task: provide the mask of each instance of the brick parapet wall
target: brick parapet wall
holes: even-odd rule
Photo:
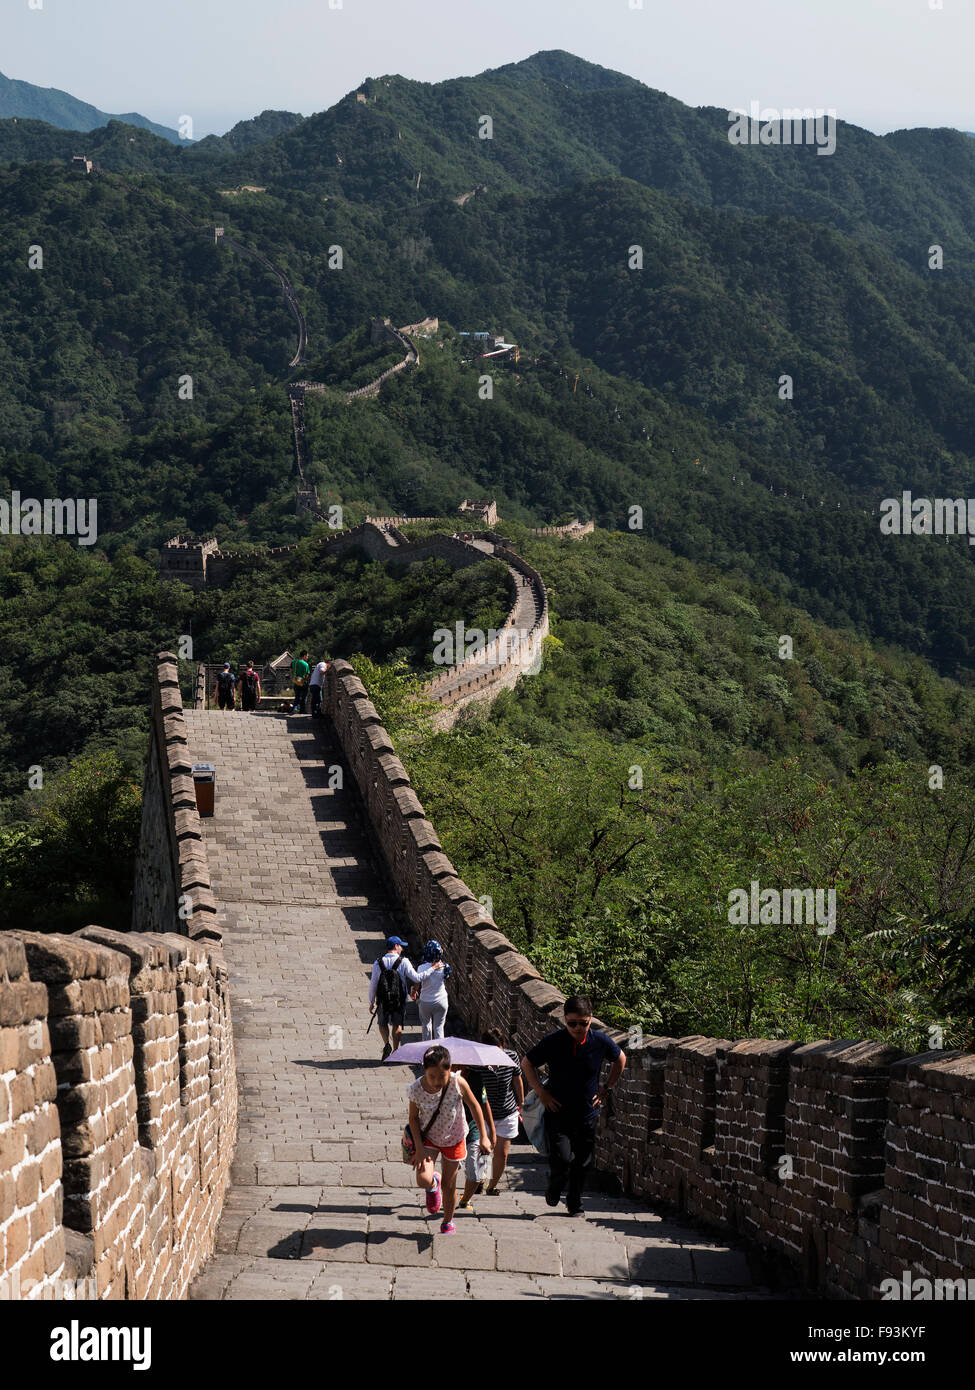
[[[227,973],[218,947],[174,934],[121,933],[91,926],[71,935],[6,931],[0,938],[0,1298],[181,1298],[213,1249],[236,1137],[237,1099]]]
[[[654,1199],[758,1243],[811,1290],[839,1298],[878,1298],[883,1278],[975,1278],[975,1055],[937,1052],[908,1058],[896,1049],[869,1042],[647,1038],[630,1047],[626,1035],[612,1033],[628,1053],[627,1067],[600,1120],[596,1164],[634,1195]],[[453,969],[447,992],[473,1032],[497,1025],[521,1055],[562,1021],[563,996],[518,952],[475,898],[445,854],[372,703],[348,663],[337,660],[326,677],[325,704],[361,794],[390,877],[417,938],[441,940]]]
[[[571,539],[579,539],[593,532],[595,528],[595,523],[591,521],[584,523],[577,521],[565,525],[536,528],[529,528],[529,535],[558,536]]]
[[[133,930],[173,931],[195,938],[203,936],[219,940],[220,928],[196,802],[176,660],[172,653],[164,652],[159,655],[152,696],[150,744],[144,779],[142,821],[133,892]]]

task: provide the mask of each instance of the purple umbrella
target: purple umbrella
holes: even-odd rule
[[[420,1064],[427,1049],[437,1045],[445,1046],[450,1055],[452,1065],[461,1066],[475,1065],[513,1067],[512,1059],[498,1047],[459,1037],[445,1037],[409,1043],[400,1046],[384,1060],[388,1063],[403,1063]]]

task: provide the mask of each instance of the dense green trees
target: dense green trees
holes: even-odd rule
[[[836,153],[729,146],[725,112],[689,109],[618,74],[551,52],[477,77],[433,86],[380,77],[308,122],[276,112],[189,151],[114,122],[85,139],[103,171],[87,178],[53,162],[1,167],[0,494],[98,498],[98,546],[4,536],[0,545],[0,904],[35,924],[126,919],[117,888],[131,856],[153,651],[192,637],[195,659],[263,659],[289,645],[355,657],[451,856],[506,930],[559,985],[592,992],[613,1021],[676,1033],[869,1034],[921,1047],[931,1026],[953,1041],[973,1042],[971,828],[975,575],[963,538],[880,537],[875,507],[884,495],[967,496],[975,435],[974,144],[953,131],[903,132],[881,139],[842,125]],[[505,531],[550,584],[553,628],[543,671],[446,734],[430,734],[414,696],[439,625],[498,626],[507,603],[503,570],[489,564],[457,576],[436,562],[401,574],[356,556],[327,560],[311,542],[324,529],[295,512],[287,370],[295,326],[273,273],[189,225],[216,222],[287,272],[309,323],[310,359],[293,373],[338,388],[306,401],[307,476],[352,526],[368,511],[450,515],[463,496],[497,496]],[[256,551],[225,588],[198,593],[155,580],[160,544],[189,529]],[[837,930],[728,921],[728,894],[752,883],[836,890]],[[342,394],[392,364],[400,350],[370,345],[366,324],[377,313],[401,323],[437,313],[442,333],[421,343],[419,369],[393,377],[377,400],[349,404]],[[76,138],[29,121],[0,123],[0,158],[63,161]],[[457,330],[501,329],[522,348],[519,364],[475,361]],[[524,526],[580,514],[606,528],[580,545],[530,539]],[[289,559],[272,562],[258,547],[305,537]],[[945,270],[927,269],[932,239],[945,245]],[[494,140],[476,138],[482,112],[494,113]],[[238,198],[222,192],[246,181],[267,190]],[[44,269],[27,269],[27,247],[40,245]]]
[[[370,689],[382,689],[382,708],[428,815],[471,891],[489,901],[500,927],[563,990],[593,993],[602,1015],[622,1027],[680,1035],[696,1031],[725,1036],[876,1036],[922,1050],[935,1027],[952,1046],[975,1042],[971,925],[975,894],[975,802],[972,775],[973,695],[932,677],[918,661],[878,656],[850,636],[831,633],[742,583],[717,583],[704,571],[659,552],[648,569],[641,541],[597,534],[587,542],[526,542],[529,557],[553,583],[553,627],[542,672],[501,695],[488,711],[467,711],[449,734],[401,719],[395,671],[357,667]],[[835,931],[820,934],[818,921],[729,921],[730,895],[755,881],[764,889],[836,892]],[[795,655],[782,661],[777,636],[792,634]]]

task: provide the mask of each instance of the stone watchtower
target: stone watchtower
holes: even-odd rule
[[[213,537],[203,540],[183,539],[177,535],[168,541],[163,548],[160,575],[160,582],[177,579],[199,590],[205,586],[208,559],[218,553],[218,543]]]
[[[470,514],[490,528],[496,524],[498,517],[496,501],[492,500],[478,500],[464,499],[457,511],[462,514]]]

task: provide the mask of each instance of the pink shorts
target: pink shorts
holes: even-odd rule
[[[463,1161],[466,1156],[466,1138],[462,1137],[457,1144],[450,1146],[439,1146],[433,1145],[428,1142],[424,1142],[424,1151],[427,1156],[434,1156],[439,1153],[442,1159],[454,1161]]]

